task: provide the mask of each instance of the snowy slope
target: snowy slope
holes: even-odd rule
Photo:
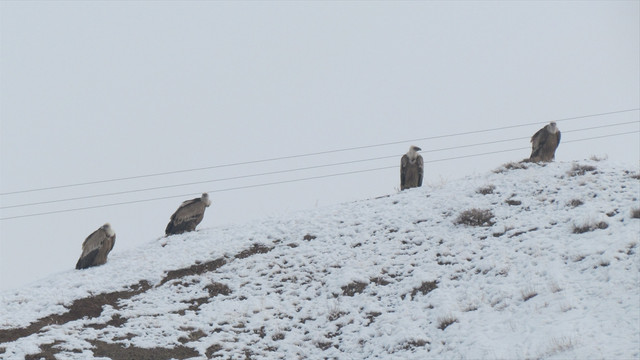
[[[82,271],[70,270],[19,290],[0,293],[0,357],[7,359],[37,358],[58,359],[170,359],[230,358],[235,359],[308,359],[325,358],[354,359],[419,359],[436,358],[511,359],[640,359],[640,219],[632,217],[632,210],[640,208],[640,184],[636,169],[627,169],[605,161],[586,160],[578,163],[512,164],[482,176],[469,177],[438,186],[427,186],[380,198],[298,213],[293,216],[222,228],[203,229],[191,234],[155,239],[135,251],[113,254],[106,265]],[[478,225],[458,223],[476,220],[471,210],[480,215],[493,215]]]

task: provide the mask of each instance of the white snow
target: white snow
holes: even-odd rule
[[[20,289],[0,293],[0,331],[24,327],[47,315],[64,313],[74,300],[106,292],[119,291],[144,279],[155,286],[133,297],[104,307],[101,315],[44,327],[41,331],[0,345],[0,358],[19,359],[39,352],[40,346],[59,341],[57,359],[94,359],[93,339],[143,348],[186,346],[196,350],[204,359],[208,349],[215,349],[214,356],[236,359],[304,359],[308,358],[387,359],[463,358],[468,359],[640,359],[640,219],[631,218],[632,209],[640,208],[640,183],[637,169],[630,169],[605,161],[587,160],[573,163],[527,164],[527,169],[498,169],[482,176],[469,177],[437,186],[427,186],[376,199],[359,201],[236,226],[202,229],[193,233],[152,240],[137,250],[112,254],[106,265],[81,271],[69,270]],[[222,258],[226,263],[214,270],[161,283],[168,271]],[[488,209],[494,214],[493,225],[483,227],[454,224],[460,213],[472,209]],[[606,223],[606,228],[574,234],[574,227]],[[237,257],[257,243],[270,251]],[[122,324],[92,327],[86,325],[108,323],[115,315],[127,320]],[[213,285],[227,285],[228,295],[209,292]],[[574,166],[592,166],[596,169],[572,176]],[[495,187],[491,194],[478,193],[489,186]]]

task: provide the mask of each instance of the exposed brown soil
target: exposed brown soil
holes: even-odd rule
[[[504,202],[511,206],[518,206],[522,204],[523,203],[519,200],[518,200],[509,199]]]
[[[105,323],[91,324],[87,325],[87,326],[98,330],[103,329],[110,326],[115,327],[119,327],[123,325],[127,322],[127,318],[123,318],[118,314],[112,315],[112,319]]]
[[[274,247],[269,247],[261,244],[255,243],[254,243],[251,248],[243,251],[235,256],[238,259],[243,259],[256,254],[262,254],[270,252],[273,248]]]
[[[8,343],[43,331],[46,326],[63,324],[84,318],[95,318],[101,316],[105,304],[117,309],[120,300],[125,300],[151,289],[153,285],[142,279],[139,283],[131,285],[125,290],[103,293],[88,297],[75,300],[71,305],[67,307],[68,311],[62,314],[53,314],[37,320],[26,327],[0,330],[0,343]],[[99,340],[92,340],[94,356],[125,360],[130,359],[142,360],[147,359],[185,359],[201,355],[194,349],[182,345],[171,348],[140,348],[133,346],[125,347],[121,344],[104,342]],[[214,271],[227,263],[223,257],[203,263],[198,263],[185,268],[169,271],[157,286],[161,286],[172,280],[194,275],[198,275]],[[221,295],[227,295],[232,292],[226,284],[213,283],[204,287],[209,292],[209,297],[193,300],[194,310],[214,296]],[[26,359],[37,359],[56,360],[55,355],[63,351],[55,348],[62,342],[57,341],[50,344],[41,345],[40,353],[27,356]],[[256,254],[267,253],[274,248],[254,243],[252,247],[237,254],[235,258],[242,259]],[[120,326],[128,320],[115,314],[106,324],[90,324],[89,327],[100,329],[110,326]],[[212,354],[218,350],[211,348],[207,352]],[[4,347],[0,347],[1,352],[7,351]]]
[[[122,344],[101,342],[100,340],[90,341],[93,346],[92,350],[95,357],[107,357],[112,359],[125,360],[154,360],[185,359],[200,356],[199,352],[191,348],[180,345],[173,348],[141,348],[133,346],[126,347]]]
[[[209,296],[212,297],[219,295],[227,295],[231,294],[231,290],[227,285],[220,283],[215,282],[204,287],[209,291]]]
[[[57,360],[54,355],[56,353],[53,347],[62,343],[63,342],[57,341],[54,342],[50,344],[46,344],[41,346],[41,351],[39,354],[29,355],[25,356],[25,360]]]
[[[216,357],[221,357],[221,355],[216,355],[216,353],[223,349],[221,345],[216,344],[211,346],[206,350],[205,354],[209,360],[210,359]]]
[[[167,282],[176,279],[188,276],[199,275],[208,272],[214,271],[227,263],[223,257],[203,263],[198,263],[186,268],[169,271],[163,279],[157,286],[161,286]]]
[[[343,295],[348,296],[353,296],[358,293],[362,293],[367,286],[368,284],[363,282],[359,282],[357,281],[342,287],[341,288],[343,292]]]
[[[419,292],[423,295],[425,295],[434,290],[437,288],[437,281],[433,281],[429,282],[423,282],[420,287],[416,288],[413,289],[411,293],[411,298],[413,299]]]
[[[68,308],[69,310],[62,314],[53,314],[38,320],[23,328],[7,329],[0,330],[0,343],[12,342],[22,337],[28,336],[41,331],[45,326],[61,324],[81,319],[85,317],[100,317],[104,305],[110,305],[115,308],[118,308],[117,303],[121,300],[130,298],[148,290],[152,286],[145,280],[131,286],[126,290],[100,294],[90,297],[75,300]]]

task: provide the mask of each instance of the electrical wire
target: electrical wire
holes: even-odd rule
[[[459,136],[475,134],[541,124],[544,122],[529,123],[500,127],[464,132],[441,135],[377,144],[368,145],[338,149],[302,154],[278,157],[234,163],[223,164],[197,168],[170,171],[133,176],[109,179],[62,185],[0,193],[1,196],[49,190],[81,186],[121,181],[161,176],[182,173],[245,165],[306,157],[356,150],[400,144],[404,143],[424,141]],[[621,110],[579,116],[559,119],[551,121],[559,122],[624,113],[629,112],[640,111],[640,107],[631,109]]]
[[[386,159],[395,158],[399,155],[395,154],[393,155],[348,161],[282,170],[252,174],[190,182],[138,189],[89,195],[69,198],[20,204],[5,206],[1,206],[0,209],[7,209],[38,205],[81,200],[102,197],[120,195],[165,189],[225,181],[264,176],[300,171],[345,165]],[[438,152],[500,143],[513,141],[528,140],[530,137],[519,137],[472,144],[454,146],[421,151],[423,153]],[[640,123],[640,121],[632,121],[619,123],[565,131],[565,133],[575,132],[626,125],[634,123]]]
[[[206,191],[209,193],[215,193],[224,192],[275,185],[326,178],[333,177],[385,170],[397,168],[397,165],[369,169],[344,172],[301,178],[249,185]],[[114,203],[91,206],[27,214],[0,218],[0,221],[14,219],[77,211],[107,207],[140,203],[168,199],[199,195],[201,193],[191,193],[186,194],[145,199]],[[430,163],[468,158],[529,149],[529,146],[475,154],[425,161],[425,163]],[[591,137],[566,141],[563,143],[571,143],[624,135],[640,133],[640,130]]]

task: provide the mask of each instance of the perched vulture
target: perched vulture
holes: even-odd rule
[[[202,221],[206,207],[210,206],[211,202],[207,193],[203,193],[200,198],[196,198],[183,202],[171,217],[169,223],[166,228],[165,233],[167,235],[180,234],[186,232],[194,231],[197,225]]]
[[[84,241],[82,245],[82,253],[76,265],[76,269],[84,269],[90,267],[102,265],[106,263],[108,253],[112,250],[115,243],[115,233],[108,222],[88,236]]]
[[[417,152],[422,149],[416,146],[411,146],[408,152],[401,157],[401,191],[410,188],[419,187],[422,185],[424,168],[424,164],[422,156]]]
[[[551,162],[555,157],[555,152],[560,142],[561,134],[555,122],[551,122],[550,124],[537,131],[531,138],[532,148],[532,152],[529,161],[534,162]]]

